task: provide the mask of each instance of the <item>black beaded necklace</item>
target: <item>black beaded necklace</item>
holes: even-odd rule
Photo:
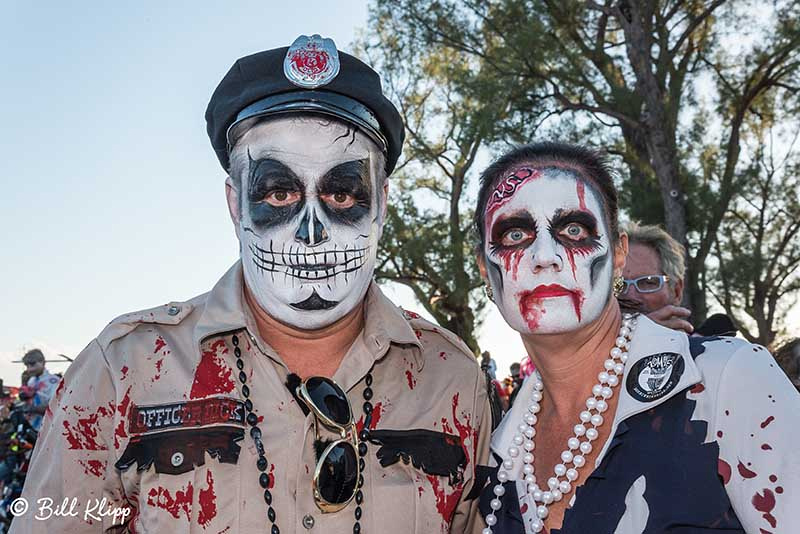
[[[250,434],[258,454],[256,465],[259,472],[259,484],[264,490],[264,499],[267,506],[267,517],[271,524],[271,534],[280,534],[280,530],[276,522],[276,513],[272,505],[273,498],[269,488],[269,476],[266,472],[268,464],[262,439],[262,433],[258,425],[258,418],[254,411],[253,403],[250,397],[250,389],[247,383],[247,375],[245,371],[238,336],[234,334],[232,338],[237,369],[239,370],[238,378],[241,383],[241,393],[245,400],[246,421],[250,426]],[[353,534],[361,534],[362,507],[364,500],[362,488],[364,483],[365,459],[368,449],[366,442],[369,438],[369,428],[371,424],[373,409],[371,401],[373,394],[372,385],[373,379],[371,371],[366,374],[365,381],[366,387],[363,392],[364,402],[362,408],[364,416],[364,425],[358,437],[359,441],[358,448],[360,473],[355,496],[356,506],[354,516]],[[255,346],[255,339],[250,340]]]

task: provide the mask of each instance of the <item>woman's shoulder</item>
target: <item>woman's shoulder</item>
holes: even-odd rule
[[[705,381],[714,376],[720,378],[724,377],[725,383],[740,383],[744,382],[765,384],[774,380],[786,379],[774,358],[766,348],[760,345],[751,343],[742,339],[730,337],[695,337],[688,337],[690,353],[701,372]]]

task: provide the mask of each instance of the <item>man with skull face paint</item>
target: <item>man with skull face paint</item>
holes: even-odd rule
[[[765,349],[736,339],[694,337],[660,326],[646,317],[622,314],[611,289],[618,293],[627,250],[627,237],[617,230],[617,196],[602,158],[585,149],[555,142],[515,148],[489,167],[482,176],[475,222],[480,241],[478,260],[489,294],[510,326],[519,332],[537,371],[522,384],[516,401],[493,435],[491,447],[495,469],[481,496],[481,510],[486,524],[483,534],[566,533],[636,534],[670,532],[741,532],[754,533],[800,532],[800,520],[794,510],[800,502],[800,464],[794,451],[800,435],[796,422],[800,399]]]
[[[242,257],[207,295],[117,318],[88,346],[69,369],[45,419],[24,492],[27,501],[77,499],[80,514],[39,522],[30,513],[14,520],[13,532],[55,531],[234,532],[365,532],[398,533],[469,532],[482,529],[477,507],[476,466],[488,463],[491,416],[484,377],[468,348],[454,335],[392,304],[372,281],[376,255],[386,210],[388,178],[400,154],[404,130],[398,112],[382,93],[378,74],[357,59],[337,50],[330,39],[302,36],[292,45],[239,59],[214,92],[206,116],[212,144],[229,176],[225,190]],[[105,509],[127,509],[126,517],[81,513],[98,499],[106,499]]]

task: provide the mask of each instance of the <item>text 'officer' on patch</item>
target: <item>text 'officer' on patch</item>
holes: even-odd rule
[[[682,356],[676,353],[666,352],[647,356],[636,362],[631,368],[627,375],[626,386],[628,392],[632,397],[641,402],[652,402],[665,396],[675,388],[683,374],[685,366]]]

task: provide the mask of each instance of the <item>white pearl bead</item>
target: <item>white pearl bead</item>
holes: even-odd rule
[[[534,384],[534,388],[539,391],[542,391],[544,386],[542,381],[541,380],[537,380]]]
[[[593,441],[598,438],[599,434],[596,428],[589,428],[586,433],[586,437],[589,441]]]
[[[604,412],[608,409],[608,405],[605,400],[597,400],[595,406],[596,410],[600,413]]]
[[[604,368],[609,371],[613,369],[616,363],[613,359],[606,359],[604,362]]]
[[[500,484],[496,484],[493,489],[493,493],[498,497],[504,495],[505,491],[504,485]]]
[[[531,414],[526,414],[525,418],[524,416],[525,421],[528,425],[532,426],[537,422],[537,418],[535,415]]]
[[[538,402],[536,403],[541,402],[541,401],[543,397],[542,393],[539,391],[533,391],[531,395],[532,400]]]
[[[627,362],[628,360],[628,356],[627,354],[623,354],[620,358],[620,359],[623,364]]]
[[[561,453],[561,460],[565,463],[570,463],[572,460],[574,456],[570,449]]]
[[[497,523],[497,519],[495,515],[494,514],[490,514],[485,517],[486,524],[489,526],[493,526]],[[489,534],[493,531],[489,530]]]
[[[508,481],[508,474],[507,472],[502,470],[498,470],[498,472],[497,477],[499,482],[503,483],[507,481]]]
[[[528,452],[523,457],[523,462],[529,464],[533,463],[534,457],[534,455],[532,453]]]
[[[500,509],[502,505],[501,501],[500,500],[495,498],[490,501],[490,507],[491,509],[496,511]]]
[[[509,459],[505,459],[503,463],[503,468],[507,471],[509,471],[513,469],[514,465],[513,460]]]
[[[615,341],[615,345],[620,348],[626,347],[625,346],[627,342],[627,341],[624,337],[620,336],[621,337],[617,337]]]
[[[578,448],[580,443],[578,439],[574,437],[568,439],[568,447],[572,450],[576,449]]]
[[[513,458],[514,458],[518,457],[520,452],[518,447],[514,446],[512,446],[508,448],[508,454]]]
[[[539,505],[536,510],[536,513],[539,518],[543,519],[547,517],[548,515],[548,510],[547,506],[543,505]]]
[[[582,442],[580,445],[580,450],[584,455],[589,454],[592,450],[592,446],[590,442],[586,441],[587,442]]]
[[[522,445],[522,444],[524,440],[523,436],[519,435],[515,435],[513,438],[513,443],[516,445]]]
[[[609,375],[610,374],[605,371],[603,371],[598,374],[598,379],[602,385],[609,382]]]
[[[602,425],[603,421],[603,417],[600,414],[596,414],[592,416],[591,417],[590,421],[592,425],[596,427]]]
[[[544,527],[544,525],[543,521],[537,518],[535,520],[531,522],[531,529],[532,529],[534,533],[538,533],[542,531]]]
[[[555,477],[550,477],[547,481],[548,488],[549,487],[552,491],[552,489],[557,488],[559,482],[557,478]]]
[[[491,528],[487,526],[487,527],[482,530],[481,533],[484,534],[493,534],[493,532]],[[487,517],[487,525],[488,523],[488,515]]]
[[[573,464],[578,468],[583,467],[581,466],[585,465],[585,460],[584,456],[580,455],[576,455],[573,459]]]
[[[534,491],[530,492],[531,495],[535,502],[541,502],[542,500],[543,493],[537,486],[534,490]]]
[[[579,437],[585,434],[586,431],[586,427],[582,424],[578,424],[574,426],[573,430],[575,435]]]
[[[572,468],[569,468],[566,473],[566,478],[570,481],[576,481],[579,475],[576,469]]]
[[[523,472],[525,475],[529,475],[533,474],[534,470],[534,467],[530,464],[525,464],[523,467]]]
[[[601,388],[601,394],[600,394],[604,399],[608,399],[612,397],[613,395],[613,391],[610,387],[606,386]]]
[[[595,409],[597,401],[594,397],[590,397],[586,400],[585,404],[588,409],[591,410]]]
[[[530,427],[528,425],[524,423],[520,423],[518,426],[518,432],[523,433]]]
[[[565,465],[563,464],[557,464],[554,468],[554,472],[556,476],[560,477],[565,475],[567,469]]]
[[[571,489],[571,485],[569,482],[565,481],[560,481],[558,489],[564,494],[569,493]]]
[[[553,498],[553,500],[556,502],[561,500],[563,496],[561,491],[559,489],[555,489],[551,491]]]
[[[588,411],[582,411],[579,416],[581,421],[585,423],[590,421],[591,419],[591,413]]]
[[[529,452],[533,450],[534,450],[535,446],[534,442],[530,440],[526,440],[528,441],[525,441],[523,448],[527,451]]]
[[[627,326],[623,325],[620,330],[620,336],[627,337],[629,337],[631,333],[631,329]]]
[[[540,411],[540,407],[538,403],[531,403],[533,404],[529,405],[528,410],[531,414],[535,414],[539,412]]]
[[[536,483],[536,479],[535,474],[531,473],[525,475],[524,478],[525,483],[530,484],[534,484]]]
[[[535,429],[526,425],[526,428],[523,433],[524,433],[525,437],[532,439],[535,435]]]
[[[541,501],[545,504],[550,504],[554,501],[552,492],[548,491],[546,491],[542,493],[542,497]]]
[[[592,393],[596,398],[596,396],[600,396],[602,391],[602,386],[599,384],[595,384],[592,388]]]
[[[609,386],[614,387],[619,383],[618,377],[614,375],[609,375],[608,378],[607,382]]]
[[[617,347],[615,347],[611,349],[610,354],[613,358],[619,358],[622,353],[621,349]]]
[[[614,372],[618,375],[622,375],[624,372],[624,365],[621,363],[616,363],[614,367]]]
[[[532,494],[538,487],[535,483],[529,483],[527,486],[527,492],[528,494]]]

